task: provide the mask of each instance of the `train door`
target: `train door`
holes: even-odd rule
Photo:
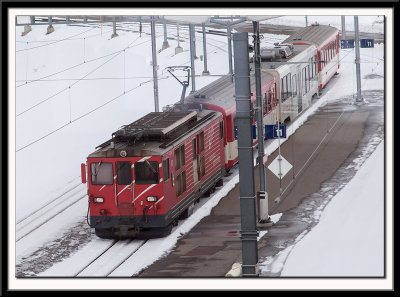
[[[302,92],[303,80],[306,78],[304,77],[303,79],[301,69],[301,65],[298,65],[297,68],[297,91],[297,100],[298,112],[299,114],[302,110]]]
[[[133,208],[134,194],[132,174],[132,169],[131,162],[127,161],[117,161],[115,166],[116,170],[115,196],[115,200],[117,208],[119,215],[124,216],[133,215]]]

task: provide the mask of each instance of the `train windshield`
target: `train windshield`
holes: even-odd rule
[[[112,163],[104,163],[101,161],[97,163],[91,163],[91,181],[93,185],[109,185],[113,184],[113,168]]]
[[[159,180],[159,163],[155,161],[147,161],[147,160],[143,162],[137,162],[134,167],[135,169],[135,183],[138,184],[157,184]]]

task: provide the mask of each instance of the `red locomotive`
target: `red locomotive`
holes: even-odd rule
[[[175,105],[173,110],[150,113],[113,133],[112,138],[99,146],[97,150],[88,156],[86,164],[82,164],[82,181],[86,182],[87,175],[90,217],[89,224],[100,238],[128,237],[149,238],[168,235],[178,219],[188,217],[191,213],[194,205],[205,193],[213,191],[216,186],[221,186],[223,177],[238,161],[237,142],[234,131],[234,120],[236,112],[236,103],[234,95],[234,86],[229,77],[222,77],[209,85],[186,97],[182,103]],[[268,68],[263,70],[261,79],[262,87],[264,124],[273,124],[293,120],[310,105],[312,96],[318,92],[339,68],[338,30],[328,26],[311,26],[305,28],[272,49],[261,50],[262,60],[271,62]],[[251,76],[252,104],[254,108],[256,94],[253,72]]]

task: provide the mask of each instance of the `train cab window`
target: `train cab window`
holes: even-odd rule
[[[120,185],[127,185],[131,184],[132,180],[131,162],[117,162],[117,183]]]
[[[101,161],[97,163],[91,163],[91,181],[93,185],[109,185],[113,184],[114,179],[113,178],[113,168],[112,163],[105,163]]]
[[[169,158],[168,158],[164,160],[163,161],[163,179],[165,183],[168,179],[169,181],[170,175],[169,162]]]
[[[219,132],[220,140],[224,139],[223,138],[223,121],[220,121],[219,124]]]
[[[135,165],[135,183],[140,185],[145,184],[157,184],[159,181],[159,163],[155,161],[147,161],[147,160],[143,162],[136,162]]]

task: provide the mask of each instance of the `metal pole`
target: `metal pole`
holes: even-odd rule
[[[228,24],[227,29],[228,46],[228,50],[229,68],[229,72],[231,83],[233,83],[233,77],[232,60],[232,46],[231,42],[232,36],[231,32],[231,28]]]
[[[157,68],[158,70],[156,51],[156,42],[155,23],[154,19],[152,16],[151,25],[151,33],[152,53],[152,58],[153,76],[154,92],[154,96],[155,112],[159,112],[159,106],[158,89],[158,85]]]
[[[164,17],[163,20],[163,25],[164,35],[164,39],[162,47],[162,51],[163,50],[169,47],[169,45],[167,39],[167,35],[166,22]]]
[[[305,17],[305,25],[307,28],[308,24],[308,19],[306,15]]]
[[[202,26],[203,40],[203,47],[204,65],[204,69],[202,73],[202,75],[209,75],[210,73],[207,69],[207,55],[206,42],[206,38],[205,25],[203,22]]]
[[[345,16],[341,16],[341,21],[342,25],[341,23],[342,29],[342,40],[346,40],[346,35],[345,20]]]
[[[194,93],[195,91],[195,63],[194,65],[195,56],[194,47],[195,49],[194,38],[194,25],[190,23],[189,28],[190,47],[190,51],[191,69],[192,89],[191,93]]]
[[[258,212],[258,222],[263,223],[271,222],[268,213],[268,203],[266,187],[266,180],[265,169],[263,161],[264,153],[264,134],[263,111],[263,105],[261,91],[261,72],[260,67],[261,63],[260,50],[259,27],[259,23],[253,20],[254,40],[254,53],[255,71],[256,93],[257,115],[257,127],[258,149],[258,163],[260,186],[259,194],[257,198],[258,204],[259,205]]]
[[[242,276],[247,277],[253,277],[258,276],[258,255],[257,240],[258,232],[256,228],[256,209],[254,179],[253,154],[252,139],[252,122],[251,111],[250,88],[250,75],[248,45],[248,32],[242,32],[233,34],[235,78],[236,116],[235,120],[237,125],[238,141],[238,145],[240,192],[241,232],[242,252]]]
[[[112,33],[111,38],[117,37],[118,35],[116,31],[116,19],[114,15],[113,18],[113,35]]]
[[[360,57],[359,38],[359,37],[358,16],[354,16],[355,36],[355,57],[356,71],[357,91],[357,95],[356,102],[363,102],[363,99],[361,95],[361,83],[360,64]]]

